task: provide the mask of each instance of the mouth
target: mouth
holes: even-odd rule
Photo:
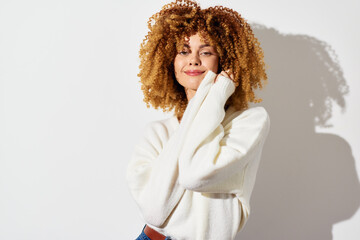
[[[189,71],[185,71],[185,75],[186,74],[190,76],[197,76],[202,74],[206,71],[194,70],[187,70]]]

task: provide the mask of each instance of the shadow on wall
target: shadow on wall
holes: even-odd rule
[[[264,148],[255,188],[251,200],[251,210],[250,219],[236,239],[240,240],[302,240],[307,239],[332,240],[332,225],[348,219],[358,210],[360,199],[360,188],[351,149],[348,143],[342,138],[333,134],[315,133],[315,126],[331,127],[327,124],[332,116],[332,103],[338,104],[345,111],[345,101],[344,97],[349,91],[341,69],[334,53],[329,45],[312,37],[301,35],[284,35],[273,29],[258,25],[253,25],[254,32],[260,42],[265,54],[265,60],[268,66],[268,83],[259,94],[264,100],[260,105],[264,106],[269,113],[271,122],[271,130]]]

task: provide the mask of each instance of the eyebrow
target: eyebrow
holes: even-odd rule
[[[201,44],[199,48],[201,49],[202,48],[212,46],[209,44],[202,44],[202,46]],[[189,48],[191,47],[187,44],[184,44],[184,47]]]

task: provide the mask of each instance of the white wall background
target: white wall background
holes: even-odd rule
[[[126,187],[125,170],[135,144],[147,122],[166,117],[161,111],[147,109],[143,102],[137,75],[139,45],[147,31],[147,19],[169,1],[74,0],[56,1],[32,1],[0,0],[0,239],[8,240],[23,239],[75,239],[134,239],[140,232],[144,223]],[[219,4],[235,9],[253,24],[264,49],[269,70],[269,83],[262,95],[272,121],[272,126],[252,199],[252,214],[248,223],[237,239],[289,239],[354,240],[360,238],[360,187],[359,182],[360,166],[360,114],[359,110],[360,94],[360,54],[359,1],[310,0],[294,1],[277,0],[233,1],[203,1],[201,7]],[[316,126],[314,119],[327,112],[329,128]],[[332,109],[325,101],[333,102]]]

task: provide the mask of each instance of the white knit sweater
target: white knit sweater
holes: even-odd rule
[[[232,240],[243,226],[249,215],[249,200],[254,184],[264,142],[269,130],[270,123],[268,115],[263,107],[250,108],[244,111],[235,111],[234,107],[229,107],[225,113],[224,105],[235,89],[233,81],[221,75],[214,84],[216,74],[209,71],[202,81],[195,95],[190,101],[180,123],[175,116],[164,120],[152,122],[146,127],[144,136],[136,147],[134,153],[127,170],[127,179],[130,190],[141,211],[145,221],[149,226],[166,235],[178,240]]]

